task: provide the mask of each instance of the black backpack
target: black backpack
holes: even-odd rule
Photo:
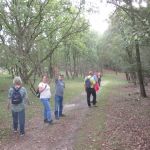
[[[36,95],[39,99],[40,97],[39,87],[36,91]]]
[[[39,86],[36,91],[36,95],[39,99],[40,98],[40,94],[46,89],[47,85],[45,85],[45,89],[44,87],[43,91],[39,92]]]
[[[11,100],[12,104],[16,104],[16,105],[21,103],[23,99],[20,92],[21,87],[17,89],[14,87],[13,88],[13,92],[11,98]]]

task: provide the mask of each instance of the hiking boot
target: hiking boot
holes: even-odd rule
[[[20,132],[20,135],[21,137],[25,135],[25,133],[24,132]]]
[[[46,122],[50,125],[54,124],[53,123],[53,120],[51,120]]]
[[[60,120],[58,119],[60,118],[55,116],[55,119],[58,120]]]
[[[46,119],[44,119],[44,123],[48,123],[48,120]]]
[[[17,133],[17,130],[15,129],[12,131],[15,133]]]
[[[67,115],[63,114],[59,117],[65,117]]]
[[[25,134],[24,133],[20,133],[20,135],[22,138]]]

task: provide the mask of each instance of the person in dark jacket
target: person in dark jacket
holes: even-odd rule
[[[92,100],[93,106],[96,106],[97,101],[96,100],[96,92],[94,87],[96,83],[96,81],[93,75],[93,72],[91,71],[89,71],[89,75],[85,77],[84,82],[85,90],[87,94],[87,103],[90,108],[91,106],[90,98],[92,94],[93,98],[93,102]]]
[[[99,71],[97,76],[98,78],[98,82],[100,88],[101,82],[101,78],[102,76],[100,72]]]

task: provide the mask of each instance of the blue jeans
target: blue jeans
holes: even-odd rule
[[[41,100],[41,101],[44,107],[44,120],[51,121],[52,120],[51,115],[50,103],[50,99],[48,98],[44,98],[42,99]]]
[[[16,130],[18,129],[18,124],[19,122],[20,134],[24,134],[26,132],[24,131],[25,125],[25,110],[23,109],[22,111],[18,112],[16,112],[12,111],[13,125],[13,129]]]
[[[62,116],[63,106],[63,97],[61,96],[55,95],[55,118],[58,119],[59,119],[60,116]]]

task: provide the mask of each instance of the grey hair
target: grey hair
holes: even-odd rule
[[[21,85],[22,83],[21,77],[20,76],[16,76],[13,80],[13,84],[16,85]]]

